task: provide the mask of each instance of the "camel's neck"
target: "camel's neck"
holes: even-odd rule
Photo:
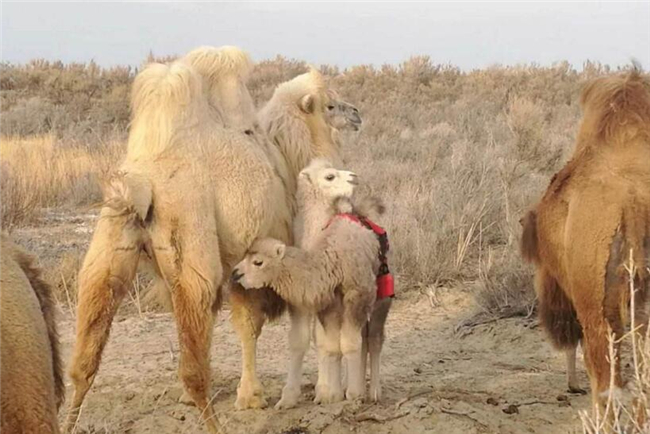
[[[341,151],[336,139],[336,130],[323,122],[315,121],[309,121],[308,125],[311,133],[313,145],[313,157],[324,157],[331,161],[335,167],[340,167],[342,160]]]
[[[326,251],[312,252],[292,247],[288,247],[282,262],[282,268],[276,280],[272,285],[275,292],[288,303],[317,313],[332,303],[337,283],[335,279],[336,274],[334,269],[335,265],[331,261]]]
[[[296,231],[295,238],[301,248],[310,250],[320,236],[323,229],[337,212],[336,208],[328,202],[327,198],[318,197],[311,191],[304,191],[299,187],[297,194],[297,204],[298,212],[296,218]]]

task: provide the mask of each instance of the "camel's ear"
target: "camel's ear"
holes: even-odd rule
[[[302,97],[299,104],[300,108],[304,113],[309,114],[313,114],[315,110],[315,102],[314,97],[310,94],[309,94]]]
[[[304,178],[311,183],[312,181],[310,176],[308,172],[306,171],[301,171],[299,174],[299,176]]]
[[[279,244],[276,248],[276,255],[279,259],[283,259],[286,251],[286,245],[283,244]]]

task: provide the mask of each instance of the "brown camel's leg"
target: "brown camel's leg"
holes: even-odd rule
[[[256,344],[265,320],[265,316],[261,306],[260,297],[255,297],[256,290],[245,290],[238,285],[232,284],[230,294],[230,298],[232,317],[232,323],[241,341],[242,353],[242,373],[237,392],[237,399],[234,406],[238,410],[253,408],[264,408],[268,404],[263,394],[263,387],[257,376],[256,369]]]
[[[536,272],[535,281],[535,287],[538,298],[538,316],[542,326],[555,348],[565,352],[566,362],[566,373],[569,392],[583,394],[587,392],[580,388],[576,373],[576,349],[582,337],[582,327],[578,321],[576,312],[572,303],[558,283],[544,268],[540,267]]]
[[[565,348],[566,367],[566,374],[568,389],[568,393],[586,394],[586,391],[580,387],[578,378],[577,377],[576,363],[577,353],[577,346],[566,349]]]
[[[585,356],[585,362],[590,380],[594,406],[600,408],[601,417],[610,417],[603,414],[609,393],[615,393],[616,389],[622,387],[622,380],[620,374],[620,359],[619,354],[620,344],[616,340],[621,334],[620,322],[607,321],[595,297],[582,297],[576,301],[576,308],[580,322],[584,324],[583,331],[584,335],[583,344],[583,349]],[[615,358],[613,386],[615,390],[610,390],[610,372],[609,333],[610,329],[613,333]],[[580,294],[590,294],[583,290]]]
[[[141,250],[143,246],[144,232],[134,215],[111,216],[112,209],[104,209],[98,223],[79,275],[78,305],[77,312],[76,339],[69,372],[74,388],[73,397],[64,430],[69,433],[76,424],[83,401],[93,382],[99,366],[102,352],[108,339],[112,320],[135,275]]]

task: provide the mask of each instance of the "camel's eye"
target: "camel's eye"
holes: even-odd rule
[[[257,267],[261,267],[263,265],[263,261],[258,260],[254,260],[256,261],[253,261],[253,265]]]
[[[335,179],[335,175],[331,174],[330,174],[325,177],[325,179],[328,181],[333,181]]]
[[[332,110],[335,108],[334,105],[329,105],[328,104],[327,109],[331,111]]]

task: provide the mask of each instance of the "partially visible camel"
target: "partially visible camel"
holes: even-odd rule
[[[35,258],[10,241],[4,233],[0,237],[0,260],[0,327],[1,393],[0,429],[3,433],[40,434],[59,434],[57,411],[64,398],[64,387],[55,314],[55,302],[49,285],[42,279],[40,270],[35,264]]]
[[[329,100],[321,76],[314,70],[279,87],[292,90],[275,100],[280,105],[272,109],[273,120],[281,123],[273,132],[288,138],[293,148],[275,148],[277,137],[269,144],[259,135],[245,81],[249,65],[249,59],[236,48],[214,49],[207,47],[169,65],[150,64],[134,80],[131,103],[132,117],[126,160],[107,185],[103,208],[79,276],[79,298],[76,339],[70,371],[75,390],[66,424],[67,431],[75,425],[83,400],[94,380],[114,315],[128,289],[141,258],[149,259],[171,295],[181,349],[179,372],[185,391],[200,410],[207,427],[212,433],[221,431],[209,400],[210,384],[209,354],[214,314],[220,306],[222,283],[256,238],[267,235],[291,243],[292,196],[287,174],[277,164],[297,155],[285,167],[287,172],[308,154],[337,152],[332,143],[332,129],[325,121],[324,108]],[[286,304],[271,290],[248,291],[231,284],[230,297],[233,324],[242,342],[242,375],[235,404],[237,409],[265,407],[266,403],[256,372],[256,343],[265,320],[280,316]]]
[[[584,88],[581,99],[583,117],[573,157],[552,179],[542,199],[524,219],[521,251],[524,258],[536,265],[535,285],[539,297],[541,321],[555,346],[567,352],[567,369],[570,390],[579,390],[575,375],[575,349],[581,338],[595,406],[601,404],[610,392],[610,372],[614,373],[613,383],[617,389],[624,385],[620,372],[619,356],[611,368],[608,353],[608,330],[613,331],[615,348],[618,353],[620,345],[617,339],[623,335],[630,302],[629,277],[625,267],[631,252],[634,263],[635,309],[636,325],[642,325],[638,335],[643,336],[648,317],[644,306],[648,288],[648,263],[650,235],[650,114],[650,83],[637,71],[596,79]]]
[[[329,89],[328,94],[330,100],[326,107],[326,118],[328,123],[333,127],[335,131],[345,131],[343,130],[358,131],[361,129],[362,121],[359,111],[355,106],[341,99],[336,91]]]

